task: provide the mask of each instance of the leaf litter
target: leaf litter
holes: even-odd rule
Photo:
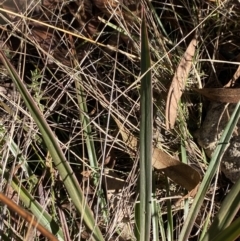
[[[165,117],[166,115],[166,127],[168,130],[174,128],[174,125],[176,121],[178,108],[178,104],[182,95],[183,91],[184,91],[187,77],[191,69],[193,59],[195,54],[196,48],[198,42],[197,40],[197,36],[195,36],[190,43],[181,60],[177,68],[171,83],[168,93],[166,104]]]
[[[172,157],[168,154],[158,148],[153,148],[152,162],[152,166],[156,169],[163,172],[168,177],[176,183],[188,190],[190,192],[195,189],[199,183],[201,178],[199,173],[195,169],[188,165],[183,163]],[[136,154],[138,146],[138,141],[136,137],[126,128],[124,126],[118,119],[114,117],[114,119],[119,129],[119,131],[130,155],[132,156]]]
[[[233,87],[237,86],[237,81],[240,76],[240,65],[235,72],[233,76],[223,88],[204,88],[200,89],[196,88],[193,88],[193,90],[208,98],[209,100],[218,102],[229,103],[236,103],[240,101],[240,88],[235,88]]]

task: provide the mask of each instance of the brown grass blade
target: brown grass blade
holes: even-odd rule
[[[197,43],[197,39],[195,36],[190,43],[179,64],[175,73],[168,93],[166,105],[166,129],[170,129],[174,128],[174,125],[177,117],[178,103],[182,95],[182,93],[185,88],[185,84],[186,80],[191,68],[193,58],[195,53]]]
[[[193,90],[199,93],[204,96],[213,101],[227,103],[236,103],[240,101],[240,88],[206,88],[200,89],[194,88]]]

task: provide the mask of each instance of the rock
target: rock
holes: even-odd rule
[[[209,107],[206,117],[201,128],[197,131],[196,136],[198,144],[205,150],[206,154],[210,159],[217,145],[217,143],[221,136],[225,128],[236,105],[237,104],[227,104],[215,102],[212,102]],[[234,130],[234,131],[228,147],[222,158],[221,165],[221,170],[225,175],[229,179],[234,183],[240,178],[240,136],[238,132],[240,129],[240,120]]]

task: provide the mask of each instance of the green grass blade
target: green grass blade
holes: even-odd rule
[[[158,212],[159,225],[161,238],[161,241],[167,241],[165,230],[163,218],[162,216],[163,216],[162,214],[160,205],[158,205],[159,214]]]
[[[33,175],[34,175],[31,169],[28,164],[26,159],[20,154],[18,153],[22,153],[21,152],[16,144],[13,140],[9,140],[8,142],[8,146],[11,152],[14,157],[19,159],[19,164],[20,164],[22,169],[24,172],[26,177],[28,178]]]
[[[13,175],[11,182],[11,186],[18,194],[21,200],[27,208],[29,208],[36,218],[38,219],[39,223],[55,235],[56,235],[59,240],[59,241],[63,241],[64,239],[63,233],[61,228],[56,222],[42,207],[35,199],[21,184],[18,179],[14,176]],[[4,173],[1,166],[0,167],[0,174],[3,175],[6,180],[9,180],[10,176],[9,171],[8,173],[5,169]]]
[[[188,164],[187,152],[185,146],[185,142],[183,139],[181,142],[181,161],[186,164]],[[185,220],[189,211],[189,200],[188,198],[184,200],[184,220]],[[186,194],[187,196],[187,192],[186,190]]]
[[[156,11],[156,10],[151,1],[150,1],[148,2],[147,2],[149,6],[150,10],[151,8],[152,13],[156,20],[156,22],[164,35],[167,37],[168,43],[169,43],[172,45],[174,44],[171,42],[170,41],[170,39],[167,32],[164,27],[162,23],[160,18],[159,17],[159,16]]]
[[[240,178],[233,186],[221,205],[221,207],[219,211],[215,217],[213,222],[206,234],[202,240],[202,241],[206,241],[214,239],[212,238],[216,236],[217,236],[219,232],[229,226],[238,211],[239,211],[240,207]]]
[[[179,241],[183,241],[187,240],[191,231],[198,213],[203,202],[205,196],[210,185],[211,181],[215,174],[219,166],[222,157],[227,147],[233,131],[235,126],[239,119],[240,115],[240,101],[236,106],[234,112],[233,112],[229,121],[223,133],[216,149],[210,162],[208,169],[200,186],[194,201],[192,205],[188,215],[185,221],[182,229],[180,234]]]
[[[218,235],[214,238],[208,240],[215,241],[233,241],[237,240],[238,237],[240,237],[240,218],[237,218],[229,227],[218,233]]]
[[[159,220],[158,213],[158,206],[156,200],[156,194],[155,196],[156,191],[156,187],[155,182],[156,182],[154,173],[153,172],[152,185],[152,191],[153,195],[152,200],[152,219],[153,235],[153,241],[158,241],[159,239],[159,227],[158,222],[159,222],[158,218]]]
[[[84,222],[88,229],[92,231],[93,236],[95,240],[104,240],[101,232],[98,226],[96,226],[91,210],[87,204],[82,191],[76,178],[69,164],[66,160],[64,155],[52,131],[43,116],[39,109],[32,98],[15,69],[8,60],[2,51],[0,51],[0,57],[2,61],[9,73],[13,81],[20,93],[24,101],[39,129],[48,148],[55,165],[57,168],[67,190],[77,210],[83,217]]]
[[[90,164],[94,171],[96,171],[98,168],[97,156],[96,155],[94,144],[92,137],[92,133],[90,120],[89,119],[86,115],[88,112],[88,111],[86,103],[84,91],[83,91],[81,86],[79,83],[79,79],[76,79],[75,81],[75,85],[77,90],[77,94],[78,104],[81,110],[80,117],[83,127],[84,131],[84,135],[86,139],[86,143],[88,152],[89,160]],[[96,185],[98,184],[96,183],[95,183]]]
[[[173,220],[172,207],[171,202],[168,198],[167,203],[167,240],[172,241],[173,241],[173,235],[174,229]],[[167,177],[165,177],[166,181],[166,186],[167,196],[169,197],[171,196],[170,191],[169,182]]]
[[[94,172],[92,176],[95,187],[99,189],[98,194],[98,198],[101,210],[105,219],[106,222],[107,220],[108,214],[106,209],[107,203],[104,196],[104,192],[102,188],[101,189],[100,171],[98,165],[97,157],[93,139],[92,137],[93,133],[92,132],[90,119],[85,115],[89,112],[88,111],[86,103],[85,94],[79,82],[81,79],[76,78],[75,80],[75,84],[77,91],[77,98],[80,111],[80,118],[83,126],[84,134],[85,139],[87,148],[88,156],[91,168],[95,171]],[[100,184],[100,189],[99,187]]]
[[[150,58],[148,42],[145,21],[143,16],[141,31],[141,72],[143,76],[141,80],[141,93],[140,106],[141,110],[140,129],[140,211],[139,215],[140,219],[138,224],[140,234],[139,239],[143,241],[150,240],[151,216],[151,206],[152,184],[152,118],[152,88],[150,66]]]

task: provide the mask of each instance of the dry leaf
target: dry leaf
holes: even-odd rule
[[[167,176],[175,182],[185,188],[189,191],[191,191],[196,188],[200,181],[200,174],[194,169],[188,165],[181,162],[173,158],[172,157],[161,150],[157,148],[154,148],[153,151],[152,162],[152,166],[155,168],[164,172],[166,176]],[[114,117],[113,117],[117,124],[119,128],[119,130],[122,136],[122,138],[129,150],[129,155],[134,155],[134,151],[136,154],[138,144],[137,142],[137,138],[131,134],[131,132],[125,128],[123,124],[118,120]]]
[[[205,88],[201,89],[193,88],[193,90],[199,93],[204,96],[213,101],[227,103],[236,103],[240,101],[240,88]]]
[[[166,176],[167,176],[175,182],[185,188],[190,192],[196,188],[200,181],[200,174],[194,169],[188,165],[181,162],[173,158],[169,155],[161,150],[157,148],[154,148],[153,153],[152,160],[152,164],[155,168],[164,172]]]
[[[174,128],[174,126],[177,116],[178,103],[181,97],[183,91],[185,87],[185,82],[190,71],[192,63],[193,58],[195,53],[197,42],[197,38],[195,37],[190,43],[179,64],[175,73],[168,93],[166,105],[166,129],[170,129]]]

